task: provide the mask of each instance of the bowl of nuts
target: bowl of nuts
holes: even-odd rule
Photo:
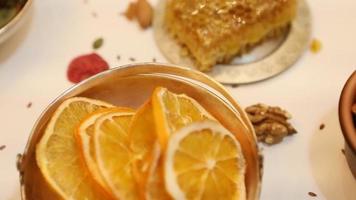
[[[356,71],[354,71],[345,84],[340,97],[339,104],[339,118],[340,124],[345,141],[345,155],[350,168],[355,178],[356,178]]]

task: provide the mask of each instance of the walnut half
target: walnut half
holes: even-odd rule
[[[296,129],[286,120],[291,119],[291,115],[287,111],[282,109],[279,107],[274,107],[259,103],[260,104],[253,105],[246,108],[245,111],[247,112],[248,116],[254,127],[257,137],[258,141],[263,142],[267,144],[275,144],[281,142],[285,136],[291,135],[297,133]]]

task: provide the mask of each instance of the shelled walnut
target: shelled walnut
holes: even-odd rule
[[[291,119],[291,115],[285,110],[284,110],[279,107],[274,107],[259,103],[260,104],[253,105],[246,108],[245,111],[247,112],[248,116],[254,127],[257,137],[258,141],[263,142],[269,144],[275,144],[281,142],[285,136],[291,135],[297,133],[296,129],[286,120]]]

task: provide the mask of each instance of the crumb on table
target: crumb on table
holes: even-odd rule
[[[319,127],[320,130],[323,130],[325,128],[325,124],[322,123]]]
[[[322,44],[320,40],[314,38],[311,43],[310,46],[310,48],[311,52],[316,53],[320,52],[321,48],[322,48]]]
[[[317,195],[316,193],[312,192],[308,192],[309,196],[314,197],[318,196]]]

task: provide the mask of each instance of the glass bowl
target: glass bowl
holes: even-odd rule
[[[42,176],[36,163],[35,156],[35,148],[43,133],[50,118],[55,110],[65,99],[75,96],[79,96],[93,98],[106,101],[113,104],[122,106],[137,107],[143,103],[151,94],[154,88],[158,86],[163,86],[176,93],[184,93],[195,99],[202,105],[217,119],[228,129],[235,134],[241,145],[244,156],[246,160],[247,166],[245,182],[246,186],[248,200],[255,200],[259,199],[262,173],[262,157],[259,152],[255,134],[253,128],[244,111],[227,92],[223,86],[204,74],[194,70],[166,64],[152,63],[142,63],[123,66],[106,71],[78,84],[66,91],[51,103],[42,114],[34,126],[27,145],[23,154],[18,157],[18,167],[20,175],[22,198],[24,200],[34,199],[38,200],[45,199],[56,199],[58,198],[45,181]]]

